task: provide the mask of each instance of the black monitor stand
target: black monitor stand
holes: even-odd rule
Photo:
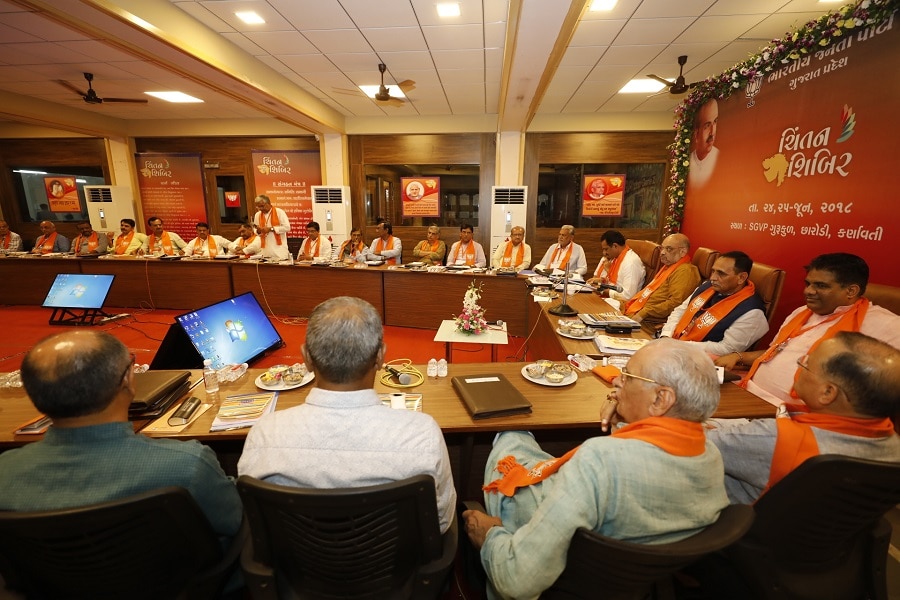
[[[90,326],[95,325],[96,320],[105,318],[108,319],[114,316],[104,312],[102,309],[93,308],[83,309],[61,308],[54,308],[48,323],[52,325],[83,326]]]

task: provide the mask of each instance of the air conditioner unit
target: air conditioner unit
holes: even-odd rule
[[[349,186],[312,186],[313,220],[319,223],[321,236],[326,240],[330,238],[335,252],[345,240],[349,239],[350,230],[352,226],[352,218],[351,195]]]
[[[527,186],[504,187],[492,186],[490,255],[492,256],[498,246],[509,238],[510,230],[515,226],[525,227],[527,203]]]
[[[83,189],[87,203],[89,219],[94,230],[103,232],[108,231],[119,232],[121,219],[135,219],[133,196],[131,188],[124,186],[96,185],[85,185]]]

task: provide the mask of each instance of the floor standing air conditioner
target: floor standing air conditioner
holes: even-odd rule
[[[117,236],[120,231],[120,221],[127,218],[135,219],[133,196],[131,188],[124,186],[98,185],[85,185],[83,189],[87,202],[89,219],[93,229],[100,232],[113,231]]]
[[[351,195],[349,186],[312,186],[313,208],[313,220],[319,223],[321,237],[325,240],[330,240],[335,253],[339,248],[341,244],[348,239],[352,225]]]
[[[527,195],[527,186],[506,187],[492,186],[490,254],[488,260],[500,244],[509,239],[511,229],[515,226],[525,227],[526,219]]]

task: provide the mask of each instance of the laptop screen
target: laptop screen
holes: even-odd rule
[[[99,309],[103,307],[115,276],[111,275],[96,275],[60,273],[56,277],[42,305],[43,307],[56,308],[85,309]]]
[[[230,364],[250,363],[270,349],[282,347],[283,341],[251,291],[224,301],[177,316],[176,320],[203,359],[212,359],[212,367],[217,368]]]

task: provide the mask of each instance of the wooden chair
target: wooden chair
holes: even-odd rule
[[[709,279],[712,271],[713,265],[720,255],[718,251],[703,247],[697,247],[693,253],[692,262],[698,269],[701,277],[701,281],[705,281]]]
[[[421,475],[401,481],[357,488],[311,489],[270,484],[248,476],[241,476],[237,482],[250,526],[251,537],[240,559],[247,584],[254,598],[278,598],[292,594],[307,599],[367,599],[436,598],[442,591],[456,554],[458,533],[455,519],[446,533],[440,534],[434,480],[431,476]]]
[[[660,245],[651,241],[635,239],[630,239],[626,241],[627,246],[633,250],[640,258],[645,267],[645,273],[644,284],[648,283],[656,273],[659,267]]]
[[[752,528],[741,540],[726,550],[726,555],[750,588],[753,598],[770,599],[833,599],[854,598],[887,599],[886,560],[891,537],[891,526],[883,516],[900,501],[900,465],[834,455],[824,455],[810,458],[783,479],[758,500],[754,506],[756,517]]]
[[[83,507],[37,512],[0,512],[0,565],[10,569],[3,574],[9,587],[23,591],[29,597],[102,599],[217,598],[234,569],[246,535],[245,526],[235,538],[228,551],[223,553],[219,539],[195,501],[184,488],[166,487],[125,498]]]
[[[870,283],[867,286],[864,296],[876,305],[880,306],[896,314],[900,315],[900,287],[895,287],[884,285]]]
[[[749,278],[754,284],[756,289],[756,293],[760,296],[765,304],[765,314],[770,323],[776,307],[779,301],[785,278],[785,274],[784,270],[761,263],[754,262],[750,272]]]

